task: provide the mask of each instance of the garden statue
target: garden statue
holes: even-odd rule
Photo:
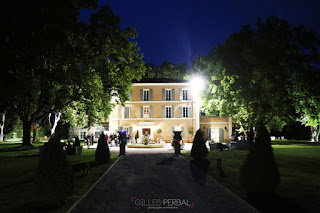
[[[148,145],[149,141],[149,136],[147,132],[146,132],[143,138],[143,141],[144,145]]]

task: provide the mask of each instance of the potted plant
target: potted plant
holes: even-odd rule
[[[160,128],[156,130],[157,133],[160,137],[157,138],[157,142],[160,142],[162,138],[161,139],[162,128],[161,130]]]
[[[189,129],[188,130],[189,135],[190,133],[190,138],[193,138],[193,134],[194,134],[193,128]]]
[[[162,133],[162,129],[158,128],[160,129],[157,129],[156,133],[157,131],[157,134],[161,135],[160,134]]]

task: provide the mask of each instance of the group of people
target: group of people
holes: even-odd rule
[[[74,154],[75,150],[75,147],[79,147],[81,146],[80,141],[77,135],[75,138],[75,141],[74,141],[72,146],[70,141],[69,140],[67,145],[65,141],[63,144],[63,148],[66,152],[68,154]]]
[[[110,147],[111,146],[119,146],[121,142],[120,134],[111,133],[109,137],[106,133],[106,135],[107,141]],[[127,134],[125,135],[126,139],[127,144],[130,141],[132,141],[132,134]]]
[[[119,132],[119,135],[111,134],[110,133],[110,137],[106,134],[105,136],[104,133],[101,134],[98,141],[98,144],[95,156],[96,157],[96,161],[104,163],[108,162],[108,159],[110,158],[110,154],[108,146],[109,143],[117,143],[118,146],[119,144],[120,150],[119,156],[124,155],[125,155],[125,147],[128,141],[128,136],[124,133],[126,132]],[[108,156],[106,155],[109,155],[109,157]]]
[[[93,134],[88,134],[85,140],[85,141],[89,148],[90,145],[93,145],[94,138]]]
[[[119,146],[121,141],[120,140],[120,134],[112,133],[108,134],[110,135],[106,134],[105,133],[106,140],[109,146]],[[131,141],[133,143],[137,143],[138,137],[140,136],[136,135],[134,136],[133,134],[129,133],[130,134],[125,134],[127,143]],[[92,134],[88,134],[85,138],[85,143],[88,147],[89,148],[92,144],[93,146],[94,140],[94,135]],[[79,141],[79,139],[80,138],[76,137],[78,139],[75,139]]]

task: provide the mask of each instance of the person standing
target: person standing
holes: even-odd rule
[[[93,145],[94,141],[94,136],[92,132],[91,134],[91,145]]]
[[[90,148],[91,142],[91,138],[90,133],[87,137],[87,144],[89,150]]]
[[[125,155],[125,151],[126,141],[127,140],[126,137],[125,133],[121,132],[119,134],[120,150],[119,157],[122,155]]]
[[[138,130],[135,136],[135,142],[136,144],[139,137],[139,135]]]

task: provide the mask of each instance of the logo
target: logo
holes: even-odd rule
[[[187,199],[176,199],[172,198],[158,199],[160,198],[152,199],[147,199],[141,198],[131,197],[131,204],[137,206],[142,207],[146,207],[149,209],[177,209],[180,207],[187,207],[191,209],[194,208],[194,202],[192,202]]]

